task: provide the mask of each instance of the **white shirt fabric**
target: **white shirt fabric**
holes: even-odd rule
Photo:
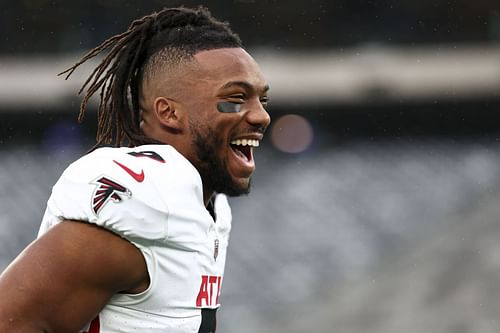
[[[53,188],[39,232],[39,236],[64,219],[86,221],[107,229],[126,239],[139,248],[144,257],[150,278],[150,284],[146,291],[139,294],[116,294],[100,313],[94,324],[93,332],[107,333],[114,332],[153,332],[187,333],[198,332],[201,321],[201,308],[217,309],[220,305],[219,299],[226,257],[226,253],[231,225],[231,212],[226,196],[218,194],[214,202],[215,221],[204,205],[201,178],[194,166],[170,145],[146,145],[132,148],[100,148],[72,163],[64,172]],[[82,330],[89,330],[90,325]]]

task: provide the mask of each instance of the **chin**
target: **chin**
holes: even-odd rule
[[[216,192],[221,193],[223,193],[231,197],[236,197],[240,196],[247,195],[250,193],[251,187],[251,180],[249,179],[244,179],[242,180],[234,181],[230,184],[228,184]]]

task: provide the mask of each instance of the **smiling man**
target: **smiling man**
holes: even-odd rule
[[[55,185],[49,199],[38,237],[0,276],[0,332],[215,332],[215,313],[218,309],[232,214],[226,197],[249,193],[251,176],[255,169],[253,150],[258,147],[270,119],[266,109],[268,86],[256,62],[242,47],[239,39],[226,24],[215,20],[206,9],[171,8],[134,21],[126,32],[110,38],[89,53],[69,70],[69,75],[82,63],[104,51],[110,50],[82,88],[87,89],[80,110],[80,118],[84,116],[89,99],[96,91],[101,91],[96,148],[69,166]]]

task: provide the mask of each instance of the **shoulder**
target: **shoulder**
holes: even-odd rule
[[[57,220],[70,219],[87,221],[107,228],[127,238],[138,238],[156,239],[164,237],[171,206],[179,196],[196,196],[201,190],[201,180],[195,168],[171,146],[163,145],[147,145],[131,148],[100,148],[84,156],[70,165],[64,172],[53,188],[44,219],[52,219],[45,224],[53,225]]]
[[[99,148],[75,161],[66,169],[63,175],[76,175],[81,176],[89,173],[102,172],[121,173],[124,171],[129,175],[129,166],[133,166],[153,170],[160,169],[164,172],[185,170],[193,167],[183,156],[172,147],[167,145],[145,145],[131,148],[123,147],[118,148],[110,147]],[[124,163],[127,163],[124,168]]]
[[[180,179],[195,182],[199,179],[199,175],[194,167],[179,153],[173,147],[166,145],[147,145],[131,148],[122,147],[118,148],[100,148],[82,157],[71,164],[63,173],[58,183],[63,183],[69,180],[69,185],[76,183],[94,183],[99,182],[102,177],[117,181],[123,185],[149,187],[160,182],[164,182],[170,178]],[[109,182],[111,185],[115,182]]]

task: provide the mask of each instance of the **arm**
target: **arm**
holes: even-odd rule
[[[77,332],[97,315],[112,295],[118,292],[136,293],[145,290],[149,284],[147,269],[142,253],[131,243],[107,230],[90,224],[71,221],[64,221],[55,226],[25,249],[19,256],[0,276],[0,332]]]

